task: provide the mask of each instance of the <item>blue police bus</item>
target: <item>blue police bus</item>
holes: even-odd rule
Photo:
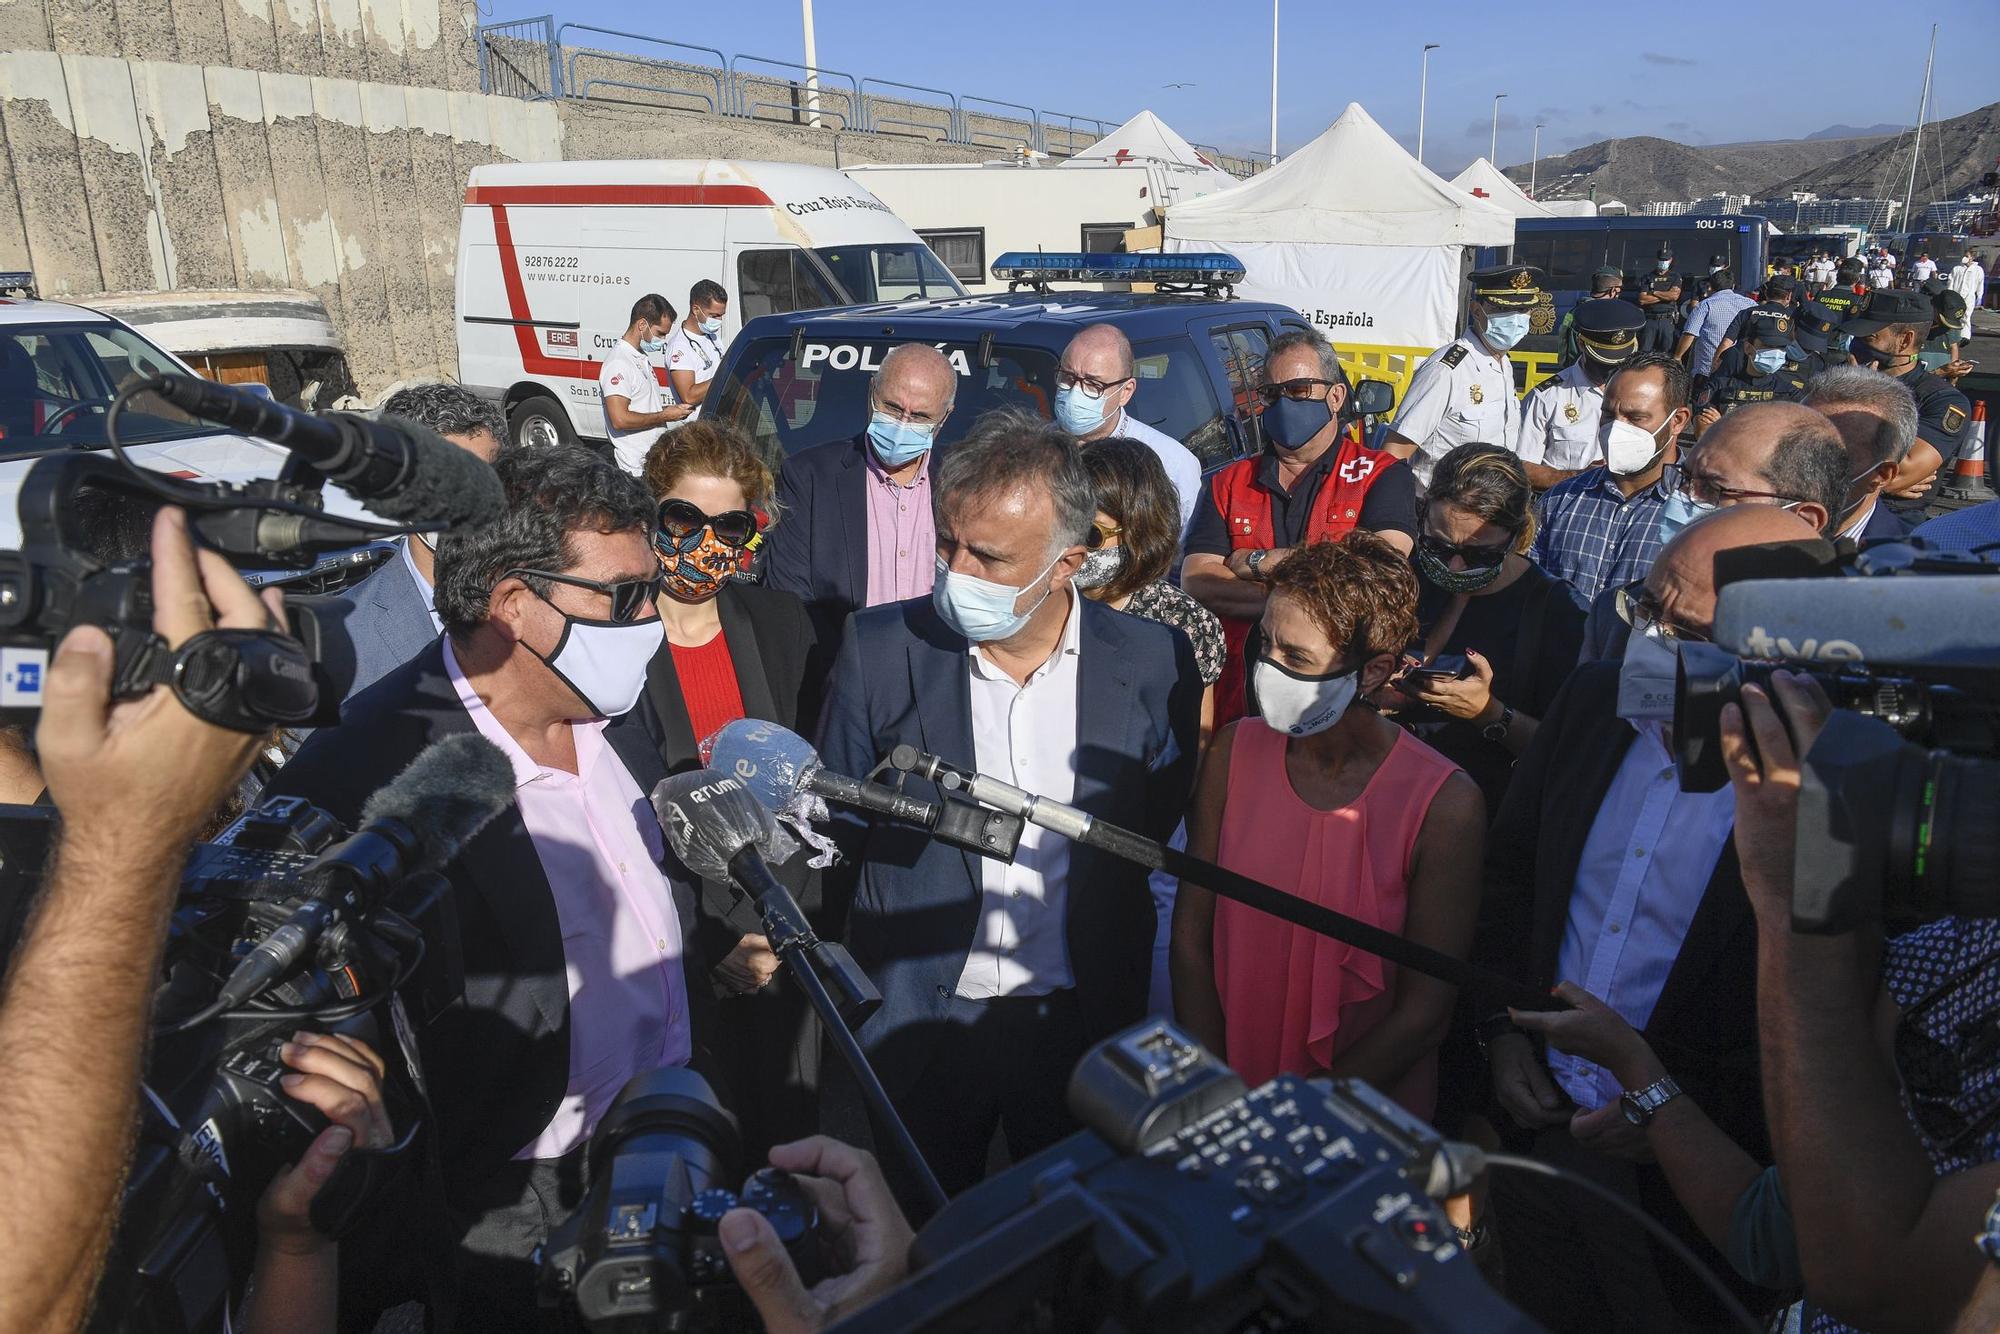
[[[1697,294],[1696,282],[1708,273],[1712,257],[1720,255],[1731,271],[1740,290],[1751,290],[1763,280],[1773,232],[1766,218],[1752,215],[1678,216],[1524,218],[1518,221],[1510,260],[1542,269],[1552,303],[1536,311],[1530,336],[1521,347],[1528,351],[1552,351],[1563,316],[1590,292],[1592,273],[1602,266],[1616,266],[1622,271],[1627,299],[1634,299],[1639,282],[1652,272],[1660,248],[1669,248],[1686,299]],[[1476,254],[1479,267],[1509,261],[1505,248],[1483,247]]]

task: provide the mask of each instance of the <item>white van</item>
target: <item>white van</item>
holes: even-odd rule
[[[502,405],[516,443],[535,444],[607,437],[597,378],[605,350],[625,332],[633,302],[650,292],[665,296],[684,319],[689,290],[699,279],[718,281],[730,296],[724,338],[758,315],[868,302],[957,297],[966,293],[922,241],[877,198],[836,170],[792,164],[713,160],[636,160],[502,164],[474,168],[463,206],[456,277],[456,324],[460,379],[469,389]]]

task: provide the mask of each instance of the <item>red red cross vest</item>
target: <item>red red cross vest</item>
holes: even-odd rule
[[[1364,445],[1358,429],[1352,429],[1342,437],[1333,464],[1312,505],[1302,542],[1336,538],[1356,528],[1367,492],[1395,458]],[[1261,455],[1230,463],[1211,477],[1211,492],[1229,535],[1231,549],[1267,549],[1278,545],[1272,518],[1271,494],[1255,483]],[[1227,651],[1222,674],[1215,687],[1215,724],[1216,728],[1245,715],[1247,670],[1243,651],[1254,622],[1222,616]]]

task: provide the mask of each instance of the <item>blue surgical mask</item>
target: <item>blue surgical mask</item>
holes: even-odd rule
[[[1288,451],[1295,451],[1305,446],[1334,419],[1328,400],[1297,400],[1281,397],[1265,408],[1260,418],[1264,430],[1275,444]]]
[[[1661,510],[1659,522],[1659,535],[1662,545],[1670,541],[1691,523],[1720,507],[1715,505],[1697,503],[1683,492],[1676,492],[1668,497]]]
[[[1529,333],[1530,317],[1527,312],[1508,312],[1489,315],[1483,337],[1488,345],[1498,351],[1511,350]]]
[[[649,356],[663,355],[668,340],[664,338],[647,338],[640,341],[639,348],[643,353]]]
[[[1759,374],[1764,375],[1772,374],[1783,367],[1787,358],[1787,351],[1782,348],[1767,348],[1758,351],[1752,355],[1751,362]]]
[[[712,338],[718,335],[722,329],[722,320],[718,318],[711,318],[700,321],[698,325],[700,332]]]
[[[887,468],[899,468],[919,458],[931,448],[937,425],[903,421],[878,411],[872,414],[868,430],[870,444],[880,462]]]
[[[934,607],[947,626],[975,644],[1006,640],[1019,631],[1053,591],[1051,586],[1025,611],[1015,612],[1015,605],[1022,593],[1046,576],[1061,557],[1055,559],[1024,586],[1017,587],[951,571],[943,558],[937,558],[933,597]]]
[[[1107,407],[1104,395],[1093,395],[1082,383],[1059,388],[1055,399],[1054,414],[1057,421],[1067,432],[1080,436],[1096,429],[1103,424]]]

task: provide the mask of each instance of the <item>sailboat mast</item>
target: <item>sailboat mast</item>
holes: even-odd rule
[[[1915,181],[1920,155],[1921,137],[1928,105],[1928,99],[1931,88],[1935,46],[1938,25],[1933,24],[1918,115],[1914,132],[1911,162],[1904,202],[1903,230],[1906,235],[1914,233],[1917,229],[1911,214]]]

